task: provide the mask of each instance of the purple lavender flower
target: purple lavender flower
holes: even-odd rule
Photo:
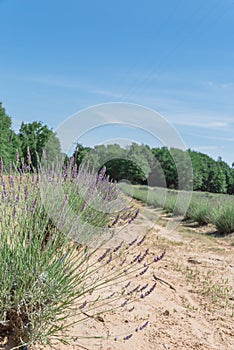
[[[137,240],[138,239],[137,236],[134,240],[129,243],[129,247],[133,245]]]
[[[119,222],[120,215],[118,214],[114,220],[109,226],[110,227],[111,227],[117,224],[118,220]]]
[[[146,233],[137,244],[138,246],[142,244],[145,240],[146,237]]]
[[[131,312],[136,308],[134,306],[127,311]]]
[[[38,198],[35,198],[32,203],[31,211],[34,215],[36,209],[37,199]]]
[[[114,292],[108,296],[107,299],[108,299],[112,298],[115,294],[115,292]]]
[[[2,157],[0,157],[0,173],[1,175],[4,169],[4,166]]]
[[[154,257],[154,262],[158,262],[159,261],[163,258],[166,253],[166,251],[164,251],[161,255]]]
[[[108,260],[107,259],[106,264],[109,264],[112,260],[112,254],[110,253]]]
[[[148,324],[150,322],[147,321],[140,327],[139,328],[140,331],[144,329]]]
[[[125,300],[121,305],[121,307],[123,307],[127,304],[128,300]]]
[[[126,257],[125,257],[120,264],[120,266],[123,266],[126,261]]]
[[[4,201],[7,196],[6,188],[6,184],[3,176],[2,178],[2,182],[1,183],[3,188],[2,195],[2,200],[4,203]]]
[[[138,286],[133,289],[126,294],[129,295],[133,294],[133,293],[138,291],[140,286],[139,284]]]
[[[119,245],[114,248],[113,252],[117,252],[122,246],[123,244],[123,240]]]
[[[155,288],[157,284],[158,283],[154,283],[150,289],[144,293],[141,294],[140,297],[142,299],[146,297],[152,293]]]
[[[148,283],[147,283],[140,289],[140,293],[141,292],[147,288],[148,287]]]
[[[79,308],[80,310],[84,308],[87,304],[87,301],[83,302],[83,303]]]
[[[102,181],[105,175],[106,171],[106,166],[103,166],[103,167],[99,173],[98,177],[98,181]]]
[[[15,206],[14,205],[13,213],[13,217],[15,220],[16,216],[17,211]]]
[[[101,262],[107,255],[109,253],[111,249],[109,248],[107,248],[105,252],[98,258],[98,262]]]
[[[138,262],[142,262],[146,256],[147,256],[149,252],[149,248],[147,248],[145,252],[142,256],[138,258]]]
[[[152,293],[155,288],[157,284],[156,281],[151,288],[145,293],[146,295],[147,296]]]
[[[131,265],[132,264],[137,261],[139,261],[140,257],[141,257],[141,253],[140,253],[131,261]]]
[[[28,186],[26,185],[24,189],[25,199],[25,201],[27,201],[29,193],[28,190]]]
[[[137,209],[135,213],[128,221],[128,223],[130,223],[135,220],[139,213],[139,209]]]
[[[130,334],[126,336],[122,339],[126,340],[129,340],[133,335],[134,334]]]
[[[77,176],[77,166],[76,163],[73,167],[72,172],[72,178],[76,178]]]
[[[124,287],[124,288],[128,288],[130,286],[131,282],[130,280]]]
[[[148,265],[146,268],[139,273],[140,276],[141,274],[141,276],[146,273],[149,267]]]

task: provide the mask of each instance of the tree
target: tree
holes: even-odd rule
[[[226,178],[224,173],[219,165],[215,164],[210,170],[209,175],[209,185],[208,190],[209,192],[218,193],[226,193],[227,187]]]
[[[153,148],[152,151],[158,163],[158,168],[159,166],[162,168],[162,172],[160,174],[160,171],[154,169],[155,173],[159,173],[161,177],[164,177],[165,181],[164,181],[166,184],[168,188],[172,188],[176,189],[178,185],[178,177],[177,172],[176,165],[172,156],[167,147],[162,147],[160,148]],[[163,183],[163,178],[159,180]]]
[[[21,144],[22,154],[24,159],[26,163],[30,163],[30,167],[36,168],[39,166],[38,161],[42,159],[44,149],[46,152],[46,159],[48,163],[56,161],[56,158],[61,156],[61,151],[60,142],[55,133],[45,125],[40,122],[36,122],[25,124],[24,121],[21,125],[19,132],[19,137],[21,141],[22,145]],[[30,150],[30,160],[29,157],[28,150]]]
[[[20,141],[18,135],[13,131],[11,127],[12,125],[12,121],[10,117],[6,114],[5,110],[2,106],[2,104],[0,101],[0,156],[2,159],[6,168],[8,168],[8,167],[11,162],[15,161],[16,154],[16,150],[21,151],[21,146]]]
[[[76,150],[77,164],[85,163],[89,162],[95,171],[100,170],[106,164],[106,173],[113,179],[117,181],[124,179],[128,180],[134,184],[148,184],[151,186],[167,187],[177,189],[190,189],[193,180],[193,189],[195,190],[219,193],[225,193],[234,194],[234,168],[232,168],[220,158],[216,161],[207,155],[193,150],[184,151],[180,149],[163,147],[150,149],[148,145],[139,145],[134,143],[124,148],[117,144],[106,145],[98,145],[93,148],[85,147],[78,145]],[[190,162],[191,160],[193,171],[191,171]]]
[[[75,150],[73,154],[74,159],[76,164],[78,168],[81,164],[83,160],[89,152],[92,149],[89,147],[85,147],[81,144],[79,142],[76,146]]]

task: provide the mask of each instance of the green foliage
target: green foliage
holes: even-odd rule
[[[15,161],[15,156],[16,150],[20,150],[21,145],[20,142],[19,138],[11,128],[12,124],[11,118],[6,114],[5,110],[2,106],[1,102],[0,105],[0,158],[4,159],[4,164],[7,169],[9,165],[14,159]]]
[[[47,162],[51,162],[62,156],[61,155],[60,143],[55,133],[40,122],[27,123],[22,123],[18,135],[11,129],[12,123],[11,118],[6,113],[0,102],[0,157],[3,161],[6,170],[8,170],[10,163],[15,163],[22,157],[24,158],[24,162],[32,168],[37,168],[39,159],[41,159],[44,149],[47,154]],[[30,151],[30,160],[29,157],[29,149]]]
[[[85,147],[82,145],[78,143],[76,146],[73,156],[74,158],[74,160],[78,167],[80,166],[83,160],[90,151],[92,149],[89,147]]]
[[[234,233],[234,205],[233,201],[228,201],[225,203],[220,204],[213,208],[213,210],[211,216],[211,220],[212,222],[216,227],[219,233],[224,234]]]
[[[163,175],[165,178],[167,187],[170,188],[177,188],[178,184],[178,179],[176,167],[175,162],[172,156],[172,155],[166,147],[161,147],[163,148],[153,148],[152,151],[155,157],[158,161],[163,170]],[[156,174],[160,172],[156,170]]]
[[[194,175],[194,190],[198,190],[216,193],[227,193],[225,192],[231,193],[230,190],[231,183],[233,180],[233,175],[231,172],[231,168],[226,163],[219,160],[217,162],[211,158],[207,155],[197,152],[189,150],[189,154],[193,165]]]
[[[60,144],[59,140],[56,136],[56,134],[45,125],[40,122],[36,122],[25,124],[24,121],[21,125],[19,132],[19,137],[21,141],[21,146],[22,154],[26,163],[30,162],[31,167],[37,169],[39,164],[38,163],[41,158],[42,160],[43,151],[46,150],[46,158],[48,163],[55,161],[55,159],[61,156]],[[30,161],[28,154],[30,149]]]
[[[207,198],[203,198],[201,197],[198,199],[199,198],[195,199],[194,197],[190,204],[189,208],[186,214],[186,217],[195,221],[201,225],[206,224],[208,224],[210,221],[210,217],[211,203]]]
[[[151,172],[151,164],[153,161],[153,156],[148,146],[140,145],[134,143],[122,149],[118,144],[102,145],[95,146],[93,149],[87,147],[85,148],[79,144],[77,146],[73,156],[75,157],[78,167],[83,161],[83,164],[97,171],[104,165],[106,166],[106,171],[110,178],[117,181],[124,179],[129,181],[134,184],[141,183],[145,183]]]
[[[147,184],[151,186],[164,187],[171,189],[176,189],[187,190],[193,183],[193,189],[197,191],[204,191],[216,193],[234,193],[234,169],[232,169],[224,162],[220,158],[217,162],[207,155],[198,152],[189,150],[186,152],[179,149],[163,147],[150,149],[149,146],[133,144],[125,148],[121,148],[118,144],[105,146],[103,145],[96,146],[92,149],[78,145],[79,151],[74,153],[78,159],[77,164],[79,165],[84,161],[85,165],[88,161],[93,167],[98,169],[105,164],[107,168],[107,172],[111,179],[118,181],[125,179],[134,184]],[[188,167],[191,158],[193,175]]]
[[[174,210],[176,205],[176,195],[175,197],[172,193],[172,195],[168,193],[168,194],[164,207],[166,213],[173,213]]]

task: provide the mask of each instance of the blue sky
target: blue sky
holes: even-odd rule
[[[217,159],[218,155],[230,164],[234,161],[233,149],[234,139],[234,0],[228,0],[166,0],[162,1],[154,0],[85,1],[73,0],[0,0],[1,19],[0,24],[0,98],[7,112],[13,119],[16,128],[22,120],[28,122],[40,120],[54,129],[69,116],[84,108],[97,104],[112,102],[127,102],[139,104],[160,112],[177,130],[188,147],[208,154]],[[147,137],[139,134],[137,140],[147,144]],[[92,144],[96,138],[92,135],[84,141]],[[154,146],[153,141],[149,139],[150,146]],[[107,138],[111,137],[110,131]]]

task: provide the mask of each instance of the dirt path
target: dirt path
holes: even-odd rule
[[[177,230],[170,233],[163,227],[167,221],[160,219],[159,224],[154,222],[158,215],[158,210],[147,207],[142,209],[139,216],[126,230],[126,234],[144,234],[147,230],[149,234],[145,244],[152,252],[159,253],[165,249],[166,254],[162,261],[155,265],[154,275],[167,283],[158,280],[156,289],[142,302],[137,302],[135,310],[127,315],[120,312],[111,313],[103,316],[104,322],[89,319],[89,323],[74,327],[71,331],[72,335],[82,334],[86,336],[108,334],[114,331],[121,333],[131,331],[136,324],[142,325],[148,319],[149,325],[143,330],[135,333],[131,339],[123,341],[93,339],[77,340],[72,345],[66,346],[58,345],[53,349],[60,350],[82,349],[97,350],[161,350],[165,349],[176,350],[194,349],[199,350],[234,350],[234,247],[232,238],[217,238],[200,233],[198,229],[179,226]]]

